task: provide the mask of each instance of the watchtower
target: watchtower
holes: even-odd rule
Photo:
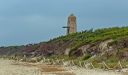
[[[67,26],[66,26],[62,28],[67,28],[67,34],[76,33],[77,31],[77,25],[76,20],[76,16],[73,15],[75,14],[71,14],[68,18]]]

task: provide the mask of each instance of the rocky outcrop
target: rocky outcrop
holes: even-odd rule
[[[72,55],[77,57],[84,56],[88,54],[92,56],[98,55],[102,55],[100,56],[107,54],[108,56],[119,54],[117,55],[121,58],[127,59],[128,57],[128,40],[127,38],[123,38],[121,39],[117,39],[119,40],[115,41],[111,39],[103,41],[99,41],[94,43],[87,44],[80,47],[75,50],[72,51],[72,53],[71,50],[70,46],[72,45],[73,41],[61,41],[61,42],[59,41],[55,42],[36,44],[31,44],[24,46],[19,46],[5,47],[1,47],[0,50],[0,55],[22,55],[22,56],[24,55],[32,57],[40,56],[44,56],[59,55],[69,55],[70,53],[70,51],[72,54]]]
[[[111,48],[107,45],[112,42],[114,41],[111,39],[110,40],[106,40],[106,41],[100,43],[99,46],[100,51],[102,51],[111,50],[108,48]]]
[[[101,53],[105,53],[103,52],[106,51],[112,50],[112,47],[109,47],[108,44],[109,43],[113,41],[112,39],[108,40],[102,42],[98,42],[91,44],[84,45],[79,48],[74,52],[73,51],[74,54],[73,55],[77,56],[81,56],[85,55],[89,53],[89,54],[94,55]]]

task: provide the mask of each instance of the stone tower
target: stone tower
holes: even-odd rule
[[[76,33],[77,31],[77,26],[76,19],[76,15],[75,17],[72,13],[68,18],[67,26],[66,26],[62,28],[67,28],[67,35],[72,33]]]
[[[75,17],[72,13],[68,18],[68,21],[67,26],[70,28],[67,30],[68,34],[75,33],[77,32],[77,28],[76,19],[76,15]]]

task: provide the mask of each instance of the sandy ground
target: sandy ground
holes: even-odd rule
[[[0,75],[128,75],[128,74],[124,73],[114,72],[109,71],[108,73],[108,71],[96,70],[90,70],[79,68],[79,69],[75,67],[71,67],[55,66],[51,65],[39,64],[35,63],[37,64],[29,63],[17,63],[14,61],[10,60],[6,60],[0,59]]]
[[[1,60],[0,58],[0,75],[36,75],[37,71],[38,73],[38,68],[34,67],[28,67],[20,65],[15,64],[11,64],[14,62],[7,60]]]

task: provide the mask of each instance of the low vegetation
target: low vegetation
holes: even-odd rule
[[[80,32],[72,34],[67,35],[65,36],[61,36],[50,40],[46,42],[41,42],[37,44],[31,44],[19,46],[18,46],[0,47],[0,55],[3,56],[10,56],[17,57],[21,58],[25,56],[26,57],[30,58],[37,57],[46,57],[50,59],[57,59],[55,58],[69,60],[74,60],[76,64],[80,61],[89,62],[93,63],[96,67],[98,67],[97,64],[99,64],[104,61],[104,62],[109,63],[107,64],[111,66],[109,67],[114,67],[118,61],[121,61],[122,64],[125,65],[128,63],[128,27],[113,27],[111,28],[105,28],[93,30],[94,29],[87,30]],[[107,40],[111,40],[110,39],[114,41],[108,43],[106,47],[109,48],[107,49],[101,50],[99,46],[102,43]],[[80,47],[85,46],[88,45],[90,46],[86,51]],[[69,51],[68,55],[65,55],[65,53],[68,48],[69,50]],[[112,48],[112,50],[110,50],[111,46]],[[86,52],[83,52],[84,51]]]

